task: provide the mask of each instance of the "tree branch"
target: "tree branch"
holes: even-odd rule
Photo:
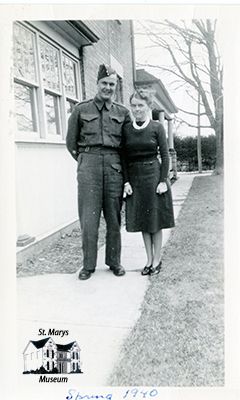
[[[171,58],[174,67],[166,66],[146,64],[143,66],[148,66],[170,74],[184,83],[177,87],[180,87],[185,84],[191,86],[199,93],[201,102],[205,110],[205,114],[209,120],[211,126],[204,127],[215,129],[216,133],[222,131],[219,127],[219,121],[223,112],[223,93],[222,78],[223,70],[217,44],[215,40],[216,26],[216,19],[212,20],[208,19],[204,20],[196,19],[192,19],[192,26],[189,27],[185,20],[181,20],[178,24],[166,19],[163,21],[152,21],[148,28],[142,24],[138,26],[143,26],[150,40],[156,45],[167,51],[168,54]],[[198,100],[190,93],[186,89],[186,93],[196,104]],[[202,50],[201,54],[195,50]],[[211,92],[206,91],[210,87]],[[209,81],[205,78],[206,76],[209,77]],[[196,127],[191,124],[189,126]]]
[[[198,103],[198,99],[196,99],[192,94],[191,95],[187,89],[186,91],[187,95],[191,98],[192,98],[193,101],[197,103]],[[201,101],[200,104],[201,105],[203,106],[203,104]]]
[[[195,125],[188,122],[184,120],[179,117],[176,117],[176,120],[182,124],[185,124],[189,126],[190,127],[194,128],[198,128],[198,125]],[[200,128],[207,129],[211,129],[213,128],[209,125],[200,125]]]
[[[137,66],[145,66],[153,68],[155,68],[165,71],[169,72],[174,75],[182,79],[183,81],[183,77],[174,71],[169,68],[150,64],[145,64],[137,63]]]
[[[191,60],[190,65],[191,71],[195,80],[197,84],[197,89],[200,94],[201,97],[206,111],[206,116],[207,114],[210,123],[213,128],[215,125],[215,119],[210,106],[206,95],[206,91],[204,89],[202,85],[202,81],[201,81],[194,65],[195,63],[192,54],[191,43],[189,43],[189,48],[190,62]]]
[[[169,45],[167,49],[172,58],[174,64],[178,70],[184,80],[185,80],[191,85],[196,88],[196,83],[189,77],[185,74],[176,58]]]
[[[183,109],[178,106],[177,105],[178,109],[179,110],[184,113],[195,116],[198,116],[198,113],[191,112],[183,110]],[[200,113],[200,116],[206,115],[206,112],[202,112],[204,113]]]

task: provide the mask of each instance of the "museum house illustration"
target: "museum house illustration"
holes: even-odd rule
[[[24,373],[66,373],[64,374],[81,372],[80,365],[80,348],[77,342],[75,341],[64,345],[55,343],[51,337],[50,337],[36,341],[29,341],[23,353],[24,363]]]

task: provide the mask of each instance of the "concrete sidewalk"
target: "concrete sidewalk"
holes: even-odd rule
[[[118,358],[122,343],[127,336],[139,317],[142,301],[149,282],[148,277],[141,276],[140,271],[145,264],[146,260],[142,238],[140,233],[127,233],[123,228],[122,235],[122,265],[128,270],[124,277],[116,277],[108,270],[104,263],[104,246],[99,251],[97,268],[95,274],[88,281],[79,281],[76,274],[57,274],[45,275],[23,278],[18,278],[17,287],[19,355],[19,372],[23,372],[23,360],[22,353],[29,340],[39,340],[45,337],[38,335],[40,327],[48,333],[48,329],[67,330],[68,334],[62,338],[58,336],[51,336],[56,343],[66,344],[76,339],[81,349],[81,367],[84,374],[75,374],[69,375],[69,381],[80,386],[104,386]],[[175,219],[178,214],[191,186],[195,174],[181,174],[179,179],[172,185]],[[30,375],[22,375],[19,379],[22,387],[26,384],[26,379]],[[170,230],[164,230],[164,245],[170,234]]]

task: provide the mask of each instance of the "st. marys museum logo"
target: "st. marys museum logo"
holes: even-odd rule
[[[80,356],[80,348],[77,342],[75,341],[65,344],[58,344],[50,337],[35,341],[30,340],[23,352],[24,366],[24,370],[23,374],[63,374],[82,373],[80,365],[81,365]],[[55,377],[55,381],[57,381]]]

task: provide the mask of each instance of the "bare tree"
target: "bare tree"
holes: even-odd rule
[[[193,19],[189,25],[183,19],[178,23],[172,22],[168,20],[160,21],[139,21],[140,30],[135,34],[143,35],[147,35],[156,49],[160,47],[167,52],[171,61],[168,65],[162,65],[143,64],[146,66],[157,68],[172,75],[174,78],[173,84],[177,85],[176,90],[180,87],[185,87],[186,93],[194,101],[198,102],[198,95],[200,96],[201,108],[205,111],[200,114],[208,119],[209,125],[200,125],[204,127],[212,128],[216,135],[216,173],[221,173],[223,169],[223,84],[223,70],[221,59],[216,41],[216,31],[217,21],[206,19],[205,21]],[[198,114],[179,107],[179,110],[189,116],[197,116]],[[187,122],[189,126],[198,127],[191,122]],[[179,122],[187,120],[179,118]]]

